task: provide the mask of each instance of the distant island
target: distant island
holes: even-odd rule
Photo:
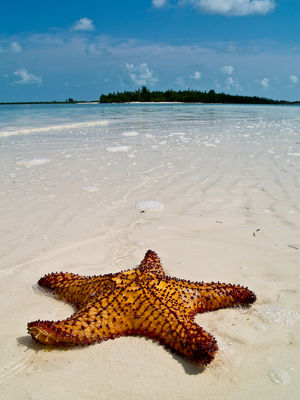
[[[233,95],[222,93],[217,93],[213,90],[207,91],[187,90],[173,91],[175,90],[159,91],[150,91],[145,85],[141,89],[134,91],[114,92],[106,95],[102,94],[99,99],[100,103],[119,103],[142,102],[171,102],[194,103],[211,103],[234,104],[300,104],[300,102],[291,102],[283,100],[274,100],[262,97],[253,96],[255,97],[247,96]]]
[[[260,104],[295,105],[300,105],[300,101],[275,100],[263,97],[253,96],[232,95],[224,93],[217,93],[213,90],[207,91],[189,90],[183,90],[175,91],[171,89],[164,91],[150,91],[145,85],[142,88],[134,91],[115,92],[106,94],[101,94],[99,100],[92,100],[88,101],[84,100],[74,100],[73,98],[69,98],[64,101],[42,101],[0,102],[0,105],[37,104],[83,104],[116,103],[197,103],[242,104]]]

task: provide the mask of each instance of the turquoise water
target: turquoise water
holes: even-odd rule
[[[256,124],[270,126],[275,129],[277,124],[286,126],[293,125],[293,129],[300,129],[300,107],[284,106],[240,105],[181,104],[65,104],[61,105],[12,105],[0,106],[0,137],[47,134],[62,135],[66,130],[81,131],[85,128],[90,128],[91,134],[105,132],[109,129],[113,134],[126,130],[146,131],[152,133],[164,131],[170,132],[179,131],[199,132],[206,128],[209,130],[213,127],[218,130],[231,129],[242,124],[244,128],[248,126],[252,129]]]

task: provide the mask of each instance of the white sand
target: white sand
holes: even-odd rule
[[[163,209],[165,205],[161,202],[157,200],[141,200],[136,203],[136,209],[143,211],[143,212],[147,210],[150,211],[158,211]]]
[[[58,141],[38,136],[33,140],[27,135],[9,144],[2,143],[0,178],[1,182],[0,235],[1,251],[0,290],[1,296],[0,397],[4,399],[192,399],[299,399],[299,350],[300,306],[299,283],[300,253],[300,189],[299,134],[292,126],[285,123],[268,124],[261,120],[248,122],[241,120],[230,130],[215,131],[197,136],[187,131],[179,134],[168,132],[157,135],[138,128],[139,136],[125,138],[121,133],[119,142],[110,143],[95,136],[88,139]],[[72,307],[40,292],[36,287],[37,280],[46,273],[63,270],[87,275],[114,272],[137,265],[148,248],[157,251],[168,274],[184,279],[237,283],[248,286],[257,294],[257,302],[249,309],[226,309],[196,316],[196,321],[216,337],[220,349],[214,361],[204,370],[169,352],[161,346],[143,338],[122,338],[83,348],[48,350],[34,343],[26,332],[26,323],[38,319],[64,319],[73,312]],[[152,199],[164,205],[158,212],[146,207]],[[145,201],[142,214],[136,203]],[[31,160],[48,160],[45,164]]]

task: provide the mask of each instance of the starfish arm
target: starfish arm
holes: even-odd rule
[[[90,301],[76,313],[66,320],[60,321],[36,321],[28,323],[28,331],[39,343],[58,345],[67,345],[71,346],[77,344],[86,345],[124,335],[136,335],[139,317],[142,315],[142,311],[146,306],[146,298],[141,289],[129,280],[123,285],[115,286],[106,288],[105,293],[101,292],[94,298],[90,297]],[[97,287],[93,281],[91,285],[97,292]],[[108,284],[115,283],[111,279]],[[118,273],[116,280],[120,279]]]
[[[147,294],[143,296],[140,307],[135,312],[134,330],[133,334],[137,335],[146,336],[164,345],[171,350],[189,359],[200,363],[207,364],[213,360],[215,353],[218,349],[216,341],[210,334],[194,323],[192,317],[187,318],[181,315],[181,310],[177,308],[175,304],[162,302],[158,297]]]
[[[231,307],[237,305],[247,305],[253,303],[256,299],[256,295],[247,288],[242,286],[222,283],[213,283],[193,282],[172,278],[167,281],[167,288],[180,304],[194,314],[209,311],[216,310],[222,308]]]
[[[246,287],[238,285],[227,284],[223,283],[213,283],[199,284],[195,284],[196,287],[195,292],[195,313],[215,310],[223,308],[236,306],[238,305],[242,306],[246,306],[252,303],[256,300],[256,295]]]
[[[46,275],[38,281],[39,285],[50,290],[59,297],[67,302],[72,304],[79,308],[90,300],[94,296],[100,292],[114,287],[115,283],[110,279],[111,275],[106,275],[94,277],[90,277],[67,273],[59,272],[61,273],[54,273]]]
[[[145,255],[145,256],[140,265],[138,269],[141,274],[145,274],[145,273],[149,276],[154,276],[160,278],[166,277],[162,267],[160,259],[157,254],[153,251],[152,250],[148,250]]]
[[[187,315],[220,309],[237,305],[247,305],[253,303],[256,299],[256,295],[247,288],[237,285],[221,283],[200,283],[181,280],[174,278],[167,278],[166,280],[162,280],[157,284],[153,288],[160,297],[171,300],[180,306],[182,312]]]
[[[193,361],[204,365],[208,364],[213,360],[218,349],[218,347],[216,339],[202,328],[195,323],[190,322],[179,324],[175,334],[170,334],[170,337],[163,338],[166,345],[177,353]]]
[[[36,321],[28,323],[28,331],[37,342],[50,345],[63,345],[67,346],[80,345],[88,345],[93,343],[115,338],[126,334],[130,334],[133,328],[130,320],[120,314],[109,302],[114,300],[109,297],[94,300],[67,319],[60,321]]]

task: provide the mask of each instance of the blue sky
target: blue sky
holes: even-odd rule
[[[70,97],[80,100],[98,99],[100,94],[112,91],[134,90],[144,85],[153,90],[180,89],[214,90],[234,94],[255,95],[279,99],[300,100],[300,0],[118,0],[26,1],[3,2],[0,17],[0,101],[63,100]]]

